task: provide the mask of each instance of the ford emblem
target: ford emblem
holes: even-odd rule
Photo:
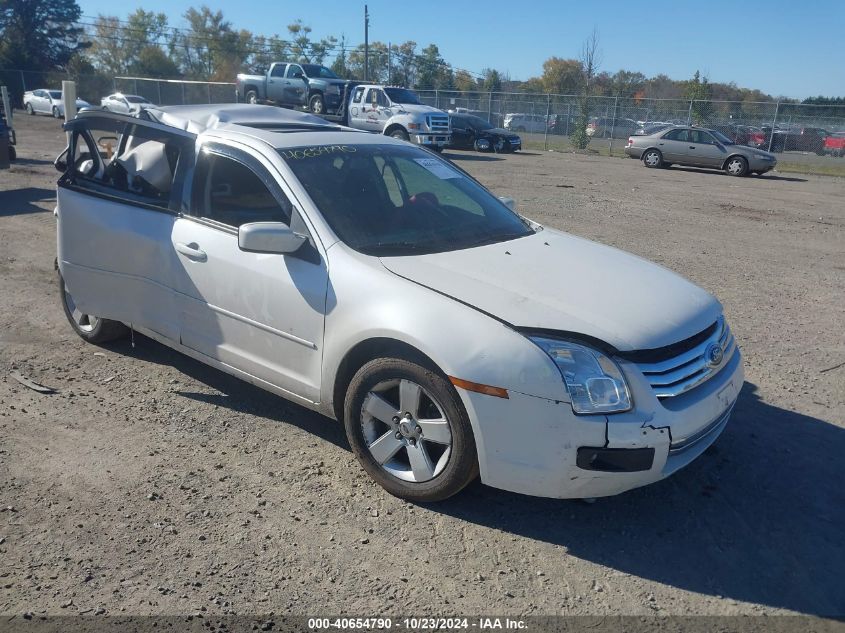
[[[711,367],[715,367],[722,363],[724,352],[722,348],[718,343],[712,343],[706,348],[704,356],[707,365]]]

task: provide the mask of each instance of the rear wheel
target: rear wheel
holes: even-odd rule
[[[77,306],[60,273],[58,281],[62,305],[67,318],[76,333],[84,340],[90,343],[99,344],[124,337],[129,329],[122,323],[83,313]]]
[[[249,90],[246,92],[245,99],[246,103],[251,104],[257,104],[258,100],[258,96],[256,90]]]
[[[732,176],[738,176],[736,177],[744,176],[748,171],[748,162],[743,156],[735,156],[730,158],[729,158],[724,167],[726,173]]]
[[[663,162],[662,155],[660,151],[655,149],[651,149],[646,151],[643,155],[642,160],[646,167],[651,168],[658,168],[662,166]]]
[[[309,107],[312,113],[319,115],[324,113],[325,107],[324,100],[322,94],[317,93],[310,97],[309,103]]]
[[[52,116],[55,118],[60,118],[60,112],[58,107],[57,106],[53,106],[52,111]]]
[[[347,436],[354,453],[368,474],[388,492],[398,497],[418,502],[432,502],[448,498],[463,489],[477,474],[477,457],[473,434],[466,412],[453,386],[439,373],[408,360],[396,358],[380,358],[367,363],[354,376],[347,391],[344,410],[344,420]]]

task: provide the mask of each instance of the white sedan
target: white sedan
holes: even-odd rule
[[[40,113],[49,114],[56,118],[60,118],[64,116],[64,104],[62,98],[62,92],[58,90],[39,89],[25,92],[23,98],[24,107],[31,116]],[[85,107],[90,107],[89,103],[81,99],[76,99],[76,106],[78,110]]]
[[[143,97],[136,95],[130,95],[119,93],[115,93],[101,99],[101,106],[105,109],[109,111],[131,114],[135,114],[147,108],[155,108],[157,106]]]
[[[724,430],[744,381],[740,354],[717,299],[669,270],[613,248],[548,228],[522,217],[454,164],[407,142],[327,125],[324,119],[265,106],[176,106],[148,111],[143,119],[87,110],[64,127],[72,133],[69,149],[56,163],[64,172],[58,183],[58,258],[60,294],[69,323],[83,339],[98,344],[127,334],[127,326],[196,359],[343,422],[352,450],[371,477],[393,495],[425,503],[453,496],[477,476],[491,486],[532,495],[578,498],[612,495],[667,477],[697,458]]]

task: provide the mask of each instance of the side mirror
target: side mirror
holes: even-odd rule
[[[498,199],[507,207],[512,211],[516,212],[516,203],[514,199],[509,197],[499,197]]]
[[[56,170],[61,173],[66,173],[68,166],[66,160],[68,149],[69,148],[65,148],[63,152],[57,157],[53,164]]]
[[[282,254],[292,253],[298,250],[307,240],[307,236],[295,232],[286,224],[279,222],[255,222],[241,225],[238,230],[238,244],[240,249],[248,252]]]

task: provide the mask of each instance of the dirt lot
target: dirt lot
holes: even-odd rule
[[[513,196],[523,213],[541,222],[654,259],[692,279],[720,297],[745,357],[747,383],[724,437],[692,466],[664,482],[591,505],[510,495],[476,483],[457,498],[428,508],[393,499],[369,481],[352,457],[340,425],[185,358],[143,337],[102,349],[85,344],[72,333],[59,306],[54,270],[54,158],[64,141],[56,120],[17,116],[20,161],[0,179],[0,614],[93,614],[270,613],[371,615],[536,614],[845,614],[845,492],[845,182],[835,178],[771,176],[744,180],[692,169],[648,170],[631,160],[533,152],[503,157],[459,153],[449,155],[500,195]],[[58,390],[54,395],[40,395],[10,378],[11,369]]]

